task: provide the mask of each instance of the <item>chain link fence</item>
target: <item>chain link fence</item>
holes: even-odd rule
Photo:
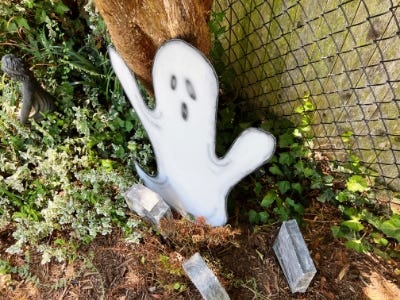
[[[224,17],[220,25],[226,29],[220,40],[225,51],[222,58],[226,67],[232,69],[235,75],[233,84],[245,101],[239,104],[242,110],[250,111],[266,119],[272,114],[296,121],[295,108],[299,106],[305,94],[309,94],[316,108],[312,113],[312,129],[316,148],[334,161],[342,162],[348,159],[349,149],[369,168],[376,171],[380,184],[399,191],[400,184],[400,1],[380,0],[328,0],[324,1],[296,0],[215,0],[214,11]],[[344,143],[342,136],[352,134],[350,143]]]

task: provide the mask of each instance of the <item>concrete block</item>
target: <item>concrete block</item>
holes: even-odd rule
[[[292,293],[299,292],[305,293],[314,276],[316,273],[316,269],[306,244],[295,219],[283,222],[273,246],[274,251],[289,285]]]
[[[172,213],[168,204],[164,201],[160,195],[141,184],[134,184],[128,191],[123,194],[124,198],[129,208],[140,216],[149,219],[153,223],[158,226],[160,220],[164,217],[172,217]]]
[[[183,268],[191,280],[199,291],[204,300],[228,300],[230,299],[227,293],[211,270],[208,267],[203,259],[199,253],[195,253],[190,259],[183,263]]]

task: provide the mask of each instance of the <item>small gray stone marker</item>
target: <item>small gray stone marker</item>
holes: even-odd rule
[[[273,248],[285,276],[290,287],[292,293],[299,292],[305,293],[311,281],[316,273],[316,269],[305,242],[295,219],[283,222],[278,235],[274,243]]]
[[[160,195],[148,188],[141,184],[134,184],[128,191],[123,194],[126,202],[129,208],[135,212],[140,216],[148,219],[154,224],[158,226],[160,220],[164,217],[172,218],[172,214],[170,208]]]
[[[183,268],[191,280],[199,291],[204,300],[228,300],[230,299],[227,293],[220,283],[217,278],[209,268],[199,253],[195,253],[190,259],[183,263]]]

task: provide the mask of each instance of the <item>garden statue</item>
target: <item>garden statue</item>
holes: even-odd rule
[[[156,177],[149,176],[136,163],[136,169],[146,186],[160,194],[171,206],[187,217],[204,217],[207,223],[213,226],[223,225],[227,222],[226,199],[231,188],[244,177],[266,162],[273,154],[275,147],[275,137],[259,129],[249,128],[240,135],[223,158],[216,157],[215,150],[217,99],[219,91],[217,77],[211,64],[201,52],[182,40],[173,39],[162,45],[156,53],[152,73],[156,107],[152,111],[143,100],[134,76],[122,59],[113,48],[109,48],[112,65],[130,101],[148,133],[156,156],[158,173]]]
[[[43,89],[34,77],[33,73],[27,68],[21,59],[12,54],[7,54],[2,57],[1,64],[2,64],[1,69],[14,80],[22,82],[22,88],[21,88],[23,99],[22,107],[19,119],[22,124],[25,124],[33,108],[35,113],[31,116],[36,122],[40,122],[43,118],[43,113],[52,112],[55,108],[53,96]]]

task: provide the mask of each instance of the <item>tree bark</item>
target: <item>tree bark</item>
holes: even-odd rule
[[[147,88],[151,90],[151,69],[155,53],[159,46],[166,41],[173,38],[180,38],[190,43],[201,51],[207,56],[211,46],[211,37],[208,26],[208,22],[211,11],[212,0],[98,0],[94,0],[95,4],[106,24],[113,42],[117,50],[131,69]]]

